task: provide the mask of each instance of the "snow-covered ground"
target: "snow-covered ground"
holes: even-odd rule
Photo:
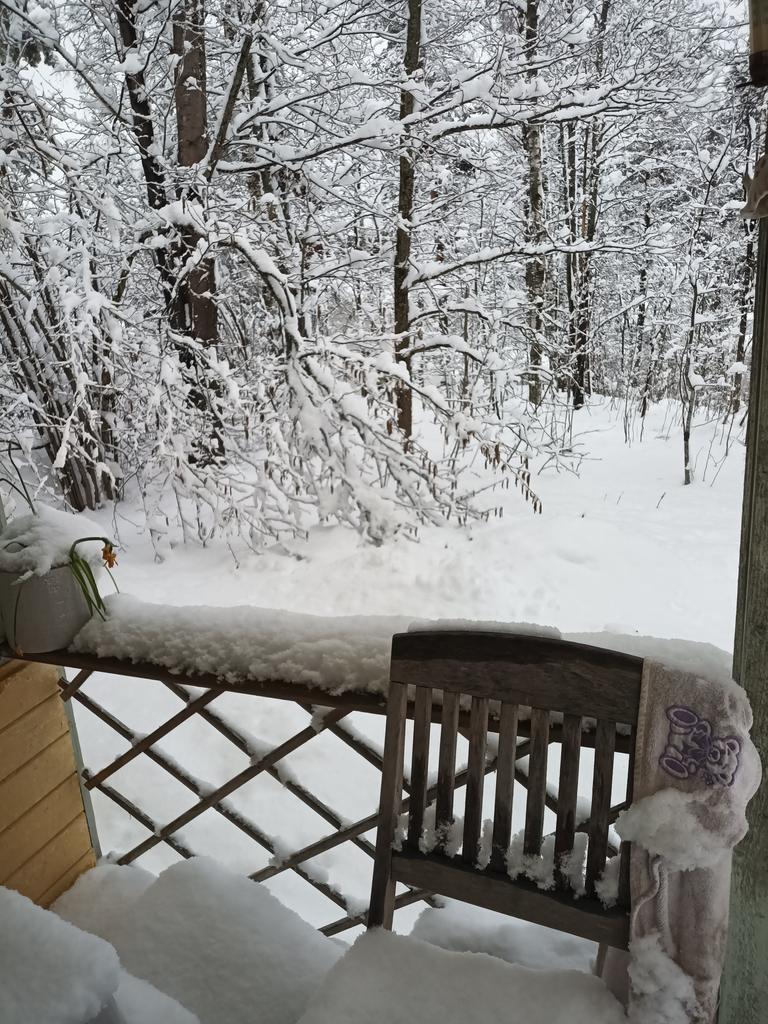
[[[532,481],[543,502],[543,515],[534,515],[515,490],[499,492],[505,515],[471,527],[423,530],[418,544],[401,538],[374,549],[345,528],[316,528],[307,541],[289,541],[259,556],[215,544],[206,549],[178,547],[159,565],[147,537],[137,531],[130,508],[100,514],[104,530],[118,535],[120,549],[117,576],[122,590],[155,602],[225,606],[243,604],[328,615],[395,615],[413,619],[440,618],[538,622],[568,633],[603,630],[705,641],[726,649],[731,648],[735,603],[744,446],[735,440],[723,462],[721,424],[700,422],[693,435],[696,483],[682,486],[682,442],[672,406],[653,409],[642,439],[626,445],[620,409],[604,402],[577,414],[577,440],[587,452],[578,475],[546,469]],[[280,763],[350,821],[373,812],[378,798],[379,773],[332,736],[324,732]],[[261,774],[230,800],[270,835],[281,850],[297,849],[328,833],[330,827],[270,777]],[[158,683],[102,676],[89,682],[87,691],[140,734],[148,732],[180,708],[178,700]],[[159,745],[205,784],[221,784],[248,764],[247,759],[202,721],[192,720]],[[308,725],[309,715],[294,704],[227,695],[216,700],[215,709],[253,736],[255,749],[278,743]],[[109,781],[163,824],[194,802],[193,795],[142,756]],[[266,864],[270,856],[210,809],[180,833],[192,851],[216,856],[238,870],[251,872]],[[363,907],[368,894],[371,861],[358,849],[344,847],[316,858],[310,870],[340,886],[351,909]],[[288,871],[267,882],[273,893],[315,925],[340,917],[340,909]],[[100,794],[93,794],[104,852],[125,850],[146,837],[146,831]],[[121,738],[80,708],[76,711],[86,765],[97,770],[128,746]],[[160,843],[138,862],[156,872],[177,859],[172,850]],[[351,724],[379,743],[383,722],[373,716],[354,715]],[[403,910],[398,926],[409,930],[419,911]]]
[[[732,641],[744,448],[736,442],[722,465],[721,424],[701,423],[694,431],[692,449],[697,482],[684,488],[681,433],[673,405],[652,408],[642,441],[625,444],[621,408],[606,403],[582,410],[576,418],[575,443],[586,452],[578,473],[534,470],[532,485],[543,501],[543,515],[535,516],[514,488],[496,493],[505,515],[463,530],[452,528],[423,530],[418,544],[402,538],[378,548],[365,544],[354,532],[337,526],[314,529],[308,542],[291,541],[260,556],[236,551],[237,562],[225,544],[204,549],[179,547],[163,565],[156,565],[147,538],[136,539],[130,509],[116,519],[123,551],[119,573],[121,589],[161,602],[223,605],[248,604],[322,614],[381,614],[541,622],[568,632],[616,627],[616,631],[705,640],[730,649]],[[101,522],[108,529],[111,516],[105,515]]]

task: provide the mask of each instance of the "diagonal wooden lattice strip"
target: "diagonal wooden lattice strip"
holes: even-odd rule
[[[112,786],[106,783],[95,788],[102,793],[137,820],[150,832],[154,832],[160,827],[135,804]],[[343,909],[347,909],[347,901],[342,893],[330,883],[316,878],[304,868],[299,865],[294,869],[296,874],[339,907]],[[178,833],[163,837],[162,841],[186,859],[196,856],[179,838]],[[250,837],[274,855],[276,850],[271,840],[266,835],[248,832]],[[242,829],[242,824],[225,814],[226,818]],[[87,778],[87,771],[83,776]]]
[[[286,777],[277,766],[269,766],[264,771],[274,778],[289,792],[336,829],[341,829],[345,821],[331,807],[317,797],[296,780]],[[244,753],[252,756],[252,741],[218,714],[209,708],[202,708],[197,711],[201,718],[214,728]],[[321,719],[316,717],[312,708],[297,702],[312,717],[315,734],[325,730],[329,730],[341,720],[335,712],[324,715]],[[372,843],[368,840],[352,836],[352,842],[370,857],[374,856],[375,851]],[[167,687],[182,700],[192,701],[191,694],[183,687],[166,682]]]
[[[368,910],[354,915],[349,915],[320,928],[321,932],[329,937],[354,927],[367,924]],[[399,909],[417,902],[423,901],[428,902],[432,894],[425,890],[411,889],[395,898],[395,909]]]
[[[358,821],[281,859],[278,863],[269,865],[250,876],[253,880],[263,881],[293,867],[297,864],[317,856],[354,837],[369,831],[376,826],[379,817],[378,811]],[[456,774],[455,788],[460,788],[466,784],[469,772],[465,769]],[[485,774],[492,774],[496,769],[496,759],[494,755],[486,763]],[[438,786],[434,785],[427,790],[427,800],[431,802],[435,797]],[[528,741],[518,747],[520,757],[526,756],[529,748]],[[403,801],[403,813],[409,808],[410,800],[406,797]]]
[[[143,811],[124,795],[108,784],[103,784],[97,789],[137,821],[150,832],[154,832],[158,825]],[[164,842],[183,858],[188,859],[194,856],[193,852],[176,836],[165,837]],[[87,779],[87,771],[83,771],[83,777]]]
[[[350,729],[346,724],[340,722],[326,726],[330,732],[372,765],[381,773],[383,764],[381,753],[377,750],[357,732]],[[310,714],[314,714],[314,709],[302,702],[300,705]],[[410,793],[410,785],[407,779],[403,779],[403,787],[406,792]]]
[[[256,777],[278,761],[316,736],[318,731],[312,726],[308,726],[271,750],[232,778],[203,797],[195,805],[188,809],[161,828],[158,833],[139,844],[120,858],[118,863],[130,863],[153,847],[164,838],[193,821],[203,813]],[[346,710],[336,710],[332,714],[340,718],[350,712]]]
[[[92,671],[87,669],[82,669],[75,677],[72,681],[68,683],[62,679],[61,691],[60,695],[62,700],[67,701],[77,692],[92,675]]]
[[[177,713],[153,731],[132,744],[131,748],[95,774],[90,777],[87,783],[88,789],[98,786],[108,778],[153,746],[177,727],[195,715],[199,709],[209,703],[220,694],[209,690],[188,704]]]
[[[381,755],[357,733],[352,731],[340,723],[329,727],[330,732],[381,772],[383,763]],[[408,791],[406,779],[403,787]]]
[[[373,859],[375,855],[375,846],[359,833],[348,835],[344,829],[344,821],[335,811],[295,780],[285,777],[276,766],[270,766],[265,771],[281,783],[283,787],[330,824],[341,838],[326,849],[331,849],[347,841],[351,842]],[[196,713],[244,753],[251,754],[252,744],[249,738],[209,707],[201,707]],[[327,730],[335,732],[344,716],[327,709],[320,717],[313,706],[297,701],[298,706],[310,715],[315,733]],[[164,685],[181,700],[192,703],[192,696],[188,689],[165,680]],[[280,866],[272,873],[277,874],[289,869],[303,875],[301,864],[313,858],[308,856],[295,860],[288,869]],[[367,759],[376,758],[375,764],[381,769],[381,760],[376,751],[360,740],[360,745],[365,747],[370,755]],[[374,813],[371,827],[376,824],[379,815]],[[250,876],[252,880],[257,880],[258,871]]]
[[[276,855],[276,849],[271,838],[237,811],[225,804],[216,804],[213,809],[272,855]],[[144,751],[145,755],[179,782],[197,795],[201,795],[199,781],[182,769],[176,762],[157,751],[149,749]],[[135,735],[130,728],[86,695],[79,693],[74,696],[79,703],[119,734],[130,741]],[[346,901],[336,888],[323,880],[317,879],[298,863],[290,869],[323,895],[342,908],[346,908]],[[144,823],[142,818],[149,822],[148,831],[155,832],[159,827],[124,796],[109,786],[99,785],[97,789]],[[161,840],[175,849],[172,835]]]

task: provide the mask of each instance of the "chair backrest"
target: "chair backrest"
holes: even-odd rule
[[[628,850],[623,850],[616,909],[606,911],[597,894],[609,850],[609,827],[619,810],[610,806],[615,752],[620,749],[630,754],[626,796],[621,805],[631,802],[632,764],[642,670],[641,658],[547,637],[476,631],[436,631],[398,634],[393,639],[379,823],[369,925],[391,927],[396,882],[472,902],[613,945],[625,946],[628,933]],[[508,872],[515,780],[527,788],[521,855],[534,859],[542,854],[546,806],[557,814],[552,847],[554,872],[549,892],[523,877],[511,879]],[[406,720],[413,717],[407,832],[399,851],[392,851],[401,812]],[[592,797],[587,822],[580,822],[577,804],[581,747],[594,746]],[[588,834],[583,893],[574,901],[574,853],[578,831]],[[485,776],[493,770],[496,776],[492,823],[483,836],[483,793]],[[550,743],[561,744],[558,793],[547,785],[547,756]],[[433,721],[441,722],[436,785],[430,786],[430,728]],[[454,810],[455,790],[466,785],[460,856]],[[467,766],[457,773],[457,737],[461,732],[469,742]],[[425,826],[434,799],[434,847],[425,848]],[[499,733],[496,754],[488,741],[489,733]],[[527,771],[519,762],[527,756]]]

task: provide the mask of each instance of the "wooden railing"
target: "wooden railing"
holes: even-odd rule
[[[196,854],[179,832],[210,809],[271,855],[270,863],[250,874],[254,881],[264,881],[290,871],[337,906],[340,913],[320,929],[331,936],[365,922],[367,912],[349,906],[340,886],[310,869],[309,862],[320,855],[349,843],[373,861],[374,845],[365,835],[378,825],[378,788],[370,788],[371,813],[351,822],[304,782],[280,770],[280,763],[288,755],[313,742],[324,733],[330,733],[379,772],[383,762],[377,749],[345,721],[353,711],[381,715],[386,711],[386,700],[379,694],[348,692],[338,695],[285,681],[231,683],[211,675],[179,676],[150,663],[139,664],[56,651],[49,655],[30,655],[26,660],[60,665],[76,672],[70,681],[61,676],[61,698],[75,702],[130,744],[127,750],[95,770],[82,768],[82,780],[87,790],[100,792],[147,830],[147,837],[112,856],[121,864],[133,864],[161,843],[169,846],[179,857],[188,858]],[[328,835],[289,853],[278,851],[265,823],[255,822],[226,799],[260,775],[270,776],[331,827]],[[179,709],[146,733],[140,733],[94,698],[88,684],[96,672],[154,680],[179,700]],[[165,753],[158,745],[177,729],[197,716],[248,759],[247,766],[216,787],[201,783],[190,770]],[[213,705],[227,691],[290,701],[306,714],[308,724],[272,748],[253,757],[251,738]],[[195,803],[170,821],[158,821],[135,799],[129,798],[114,781],[117,772],[141,758],[147,758],[195,796]],[[528,755],[527,723],[521,720],[516,754],[515,781],[526,787],[527,774],[520,761]],[[397,896],[396,908],[422,901],[432,902],[431,894],[421,889],[407,889]],[[557,792],[548,786],[545,805],[556,814],[558,806]],[[490,751],[483,769],[488,776],[496,773],[496,756]],[[561,742],[561,726],[551,723],[548,743]],[[458,768],[455,785],[458,790],[467,784],[467,769]],[[469,717],[462,712],[459,729],[466,732]],[[408,779],[404,780],[404,811],[408,806]],[[611,820],[615,820],[623,805],[611,808]],[[427,800],[434,800],[436,786],[428,789]],[[584,734],[583,747],[592,745],[590,734]],[[491,717],[488,730],[496,731],[495,720]],[[627,750],[619,736],[617,750]],[[0,656],[17,657],[0,649]],[[589,822],[582,822],[579,827],[586,831]],[[439,723],[439,709],[435,709],[435,721]],[[114,686],[127,685],[116,679]]]

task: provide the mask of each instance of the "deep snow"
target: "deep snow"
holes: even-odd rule
[[[204,858],[196,858],[170,867],[144,889],[146,878],[125,867],[87,872],[53,909],[75,925],[91,928],[114,947],[125,970],[158,987],[198,1016],[202,1024],[243,1024],[254,1012],[260,1024],[289,1024],[300,1017],[325,974],[342,955],[342,948],[279,903],[264,886],[253,883]]]

